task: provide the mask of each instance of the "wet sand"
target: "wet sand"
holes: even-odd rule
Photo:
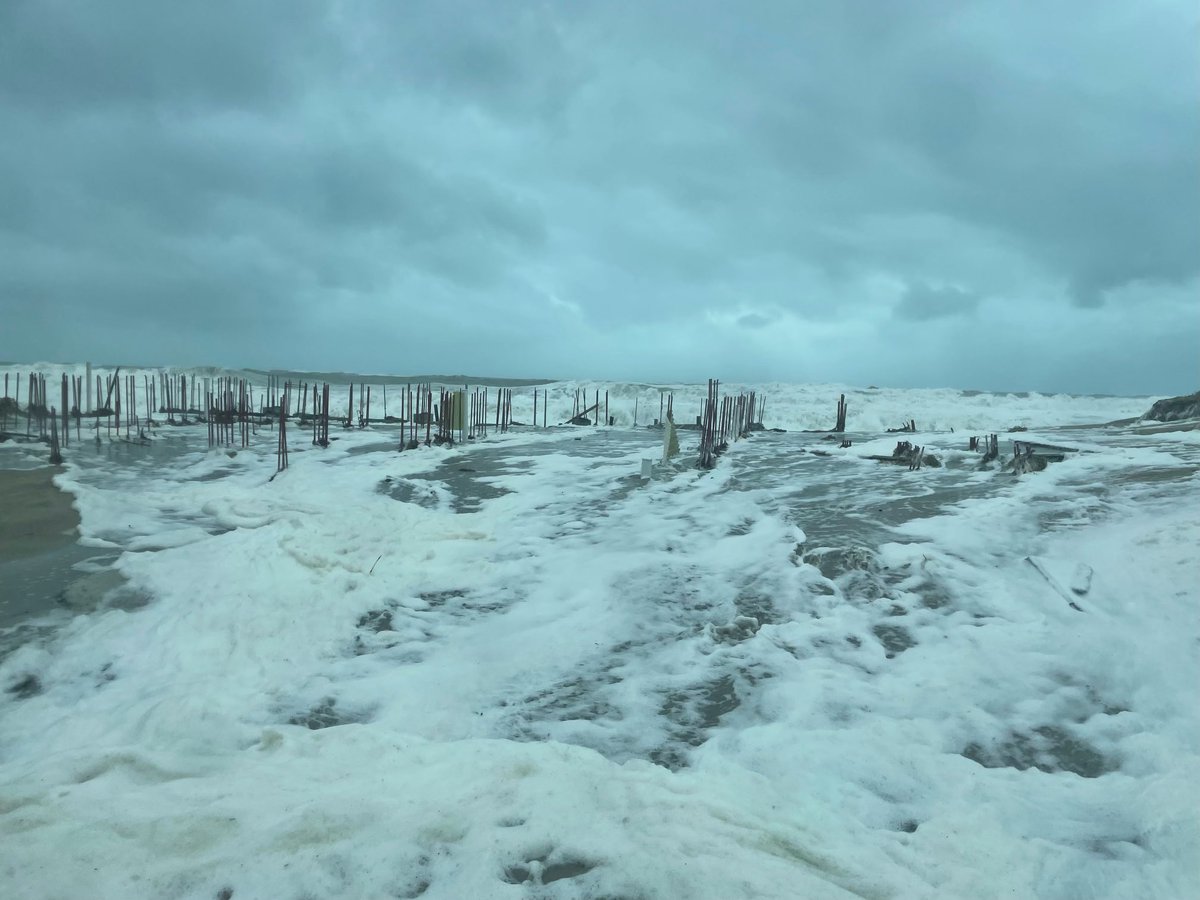
[[[72,505],[71,495],[56,488],[51,480],[59,469],[42,467],[30,470],[0,470],[0,657],[29,637],[22,630],[27,623],[59,608],[68,599],[74,584],[88,585],[95,575],[82,577],[73,567],[82,560],[96,555],[96,551],[77,543],[78,514]]]
[[[0,470],[0,564],[43,554],[74,543],[80,519],[72,504],[71,495],[58,489],[50,480],[60,469],[49,467],[31,470],[15,471]]]

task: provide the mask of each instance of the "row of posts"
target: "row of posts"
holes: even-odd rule
[[[189,415],[210,425],[210,444],[240,443],[230,424],[247,425],[253,419],[274,425],[284,397],[298,392],[300,421],[329,412],[324,386],[302,382],[299,387],[270,375],[256,408],[253,386],[247,380],[224,376],[216,378],[160,373],[158,379],[143,374],[142,399],[144,418],[140,414],[136,375],[92,375],[89,363],[87,376],[62,376],[65,387],[61,408],[64,431],[69,417],[97,419],[97,437],[101,419],[106,419],[109,431],[145,434],[144,428],[156,426],[155,413],[165,415],[167,424],[190,424]],[[422,438],[417,426],[426,425],[426,440],[432,442],[429,425],[443,423],[438,409],[451,409],[447,424],[439,432],[444,443],[458,430],[460,439],[486,436],[489,426],[503,434],[513,425],[511,388],[443,390],[435,404],[431,385],[409,385],[401,392],[400,417],[387,416],[387,386],[383,386],[383,420],[371,419],[372,385],[359,385],[357,409],[354,384],[350,384],[344,427],[364,427],[375,421],[407,424],[408,442]],[[25,414],[27,436],[47,437],[49,411],[45,375],[30,373]],[[609,394],[598,389],[590,399],[584,391],[576,390],[572,420],[588,419],[588,424],[614,423],[609,414]],[[548,427],[549,391],[534,389],[532,427]],[[0,432],[8,431],[9,417],[16,419],[17,404],[7,402],[10,392],[10,374],[5,373],[5,402],[0,408]],[[660,417],[673,414],[671,394],[660,395]],[[21,395],[21,373],[16,374],[17,396]],[[80,402],[86,390],[86,408]],[[454,407],[465,402],[462,413]],[[96,406],[92,409],[93,388]]]
[[[203,393],[199,376],[160,374],[158,379],[143,374],[144,419],[139,415],[137,376],[114,374],[94,377],[96,408],[82,413],[80,404],[86,389],[86,406],[91,407],[93,382],[90,363],[86,377],[62,375],[60,406],[48,409],[46,376],[31,372],[27,383],[26,432],[30,436],[36,423],[38,437],[55,443],[55,456],[59,439],[58,410],[62,410],[61,441],[69,443],[69,416],[75,417],[77,437],[81,437],[81,418],[95,418],[97,443],[103,417],[109,431],[146,438],[145,428],[156,425],[154,412],[165,413],[169,424],[189,424],[188,413],[207,423],[209,446],[248,446],[258,424],[278,424],[277,471],[287,468],[286,420],[292,416],[293,393],[299,393],[299,419],[302,426],[312,423],[313,445],[329,446],[330,384],[302,383],[299,387],[270,375],[255,411],[253,386],[245,380],[227,376],[203,380]],[[513,425],[511,388],[441,389],[437,397],[430,383],[402,390],[399,419],[387,415],[387,389],[383,387],[384,421],[402,424],[400,449],[435,443],[440,444],[486,436],[489,426],[503,434]],[[755,393],[719,399],[719,383],[711,379],[702,422],[701,465],[708,468],[728,442],[745,434],[760,414]],[[601,412],[609,425],[608,392],[597,389],[590,399],[584,390],[576,390],[572,419],[599,424]],[[371,421],[371,385],[359,385],[357,410],[351,383],[344,427],[366,427]],[[548,427],[548,392],[534,389],[532,426]],[[10,376],[5,374],[5,401],[0,408],[0,431],[7,430],[10,413],[15,419],[18,406],[8,401]],[[673,417],[673,394],[660,393],[660,419]],[[845,395],[839,400],[839,425],[844,429]],[[18,397],[22,375],[16,375]]]
[[[757,397],[755,392],[742,393],[735,397],[719,397],[719,380],[710,379],[703,413],[699,420],[701,435],[698,463],[699,468],[709,469],[714,466],[718,455],[728,449],[729,443],[747,436],[757,421]]]
[[[252,402],[251,386],[243,379],[237,379],[228,376],[215,379],[205,394],[206,421],[208,428],[209,447],[221,445],[231,446],[236,443],[243,448],[248,447],[254,425],[251,420]]]

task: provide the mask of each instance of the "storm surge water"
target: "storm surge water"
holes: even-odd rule
[[[338,431],[324,450],[297,429],[287,470],[274,477],[275,433],[260,432],[246,451],[209,450],[204,426],[160,428],[149,447],[83,440],[53,481],[74,497],[87,563],[70,577],[109,580],[88,602],[57,603],[6,631],[0,663],[0,883],[12,898],[466,898],[1187,897],[1194,886],[1200,835],[1200,730],[1193,695],[1199,679],[1200,432],[1103,425],[1144,412],[1149,400],[766,385],[765,431],[735,444],[708,473],[684,464],[641,478],[641,459],[658,456],[662,433],[639,426],[658,417],[658,388],[629,385],[610,388],[615,427],[521,428],[466,445],[397,452],[388,426]],[[1079,449],[1043,471],[1016,477],[966,449],[969,434],[1028,427],[1021,437]],[[940,467],[912,471],[863,459],[891,452],[896,437],[880,432],[912,419]],[[848,393],[850,447],[803,430],[831,426],[838,393]],[[565,420],[578,384],[548,384],[551,420]],[[675,387],[676,419],[698,416],[703,386]],[[30,446],[1,445],[0,468],[30,465]],[[682,459],[695,458],[696,433],[682,432]],[[513,418],[529,420],[518,391]]]

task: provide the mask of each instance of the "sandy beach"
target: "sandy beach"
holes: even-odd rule
[[[4,511],[0,519],[0,564],[37,555],[74,543],[80,517],[72,505],[72,497],[54,486],[52,478],[60,469],[47,467],[33,470],[11,471],[0,470],[0,497]]]
[[[93,552],[80,546],[76,540],[80,518],[72,503],[72,495],[57,488],[51,480],[61,469],[42,467],[29,470],[0,470],[0,501],[3,511],[0,515],[0,629],[15,626],[54,609],[55,602],[78,576],[72,569],[72,565]],[[0,642],[0,653],[20,643],[19,637]]]

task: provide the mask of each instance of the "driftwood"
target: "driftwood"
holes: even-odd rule
[[[1081,452],[1076,448],[1067,447],[1056,445],[1025,441],[1013,441],[1014,455],[1021,453],[1028,455],[1037,455],[1055,461],[1062,461],[1067,454]]]
[[[598,402],[583,410],[566,422],[561,424],[567,424],[581,426],[589,426],[593,424],[592,420],[588,417],[591,412],[596,412],[598,416],[598,408],[599,404]]]
[[[1044,470],[1048,464],[1063,461],[1069,454],[1079,452],[1077,448],[1062,447],[1054,445],[1022,441],[1013,441],[1013,458],[1007,466],[1017,475],[1029,472],[1035,472]]]
[[[1090,566],[1081,563],[1076,566],[1074,572],[1068,581],[1069,588],[1048,568],[1045,562],[1034,557],[1026,557],[1025,560],[1072,609],[1081,612],[1085,611],[1076,601],[1086,596],[1090,591],[1094,573]]]
[[[934,468],[941,467],[941,461],[932,454],[926,454],[924,446],[917,446],[908,441],[899,441],[891,456],[877,455],[872,455],[864,457],[874,461],[899,465],[906,465],[910,471],[918,470],[925,466]]]

